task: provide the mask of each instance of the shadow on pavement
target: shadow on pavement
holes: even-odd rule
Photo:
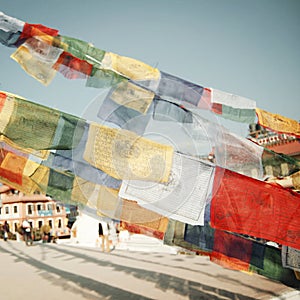
[[[47,245],[39,245],[43,251],[48,247],[57,254],[57,259],[66,259],[66,255],[72,256],[69,259],[81,259],[88,263],[92,263],[100,267],[104,267],[113,268],[115,271],[127,273],[141,280],[154,283],[156,287],[163,291],[171,290],[175,293],[192,299],[225,299],[223,298],[246,300],[253,298],[240,294],[231,292],[223,289],[209,286],[195,281],[183,279],[178,277],[158,272],[124,266],[92,257],[91,256],[59,247],[55,247]],[[28,255],[20,250],[11,245],[11,251],[0,246],[0,250],[8,253],[17,260],[28,264],[36,268],[40,271],[46,271],[40,275],[52,283],[52,284],[61,286],[64,289],[69,289],[73,292],[82,294],[82,296],[91,298],[91,292],[95,293],[99,296],[106,297],[110,299],[151,299],[141,295],[135,294],[108,284],[103,283],[93,279],[82,276],[78,274],[62,270],[58,268],[49,265]],[[277,295],[272,293],[270,296]],[[235,284],[241,284],[236,281]]]

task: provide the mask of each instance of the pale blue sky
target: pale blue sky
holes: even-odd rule
[[[122,55],[137,59],[166,72],[206,87],[211,87],[255,100],[259,108],[291,118],[299,120],[300,92],[300,0],[294,0],[185,0],[118,0],[63,1],[59,0],[46,1],[0,0],[0,11],[29,23],[40,23],[46,26],[59,29],[60,34],[92,42],[96,47]],[[76,115],[81,116],[92,99],[98,94],[99,90],[85,87],[85,81],[66,79],[59,73],[55,79],[47,88],[25,73],[17,63],[10,58],[14,49],[0,45],[0,89],[17,94],[36,102]]]

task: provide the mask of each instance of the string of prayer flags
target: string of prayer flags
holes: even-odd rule
[[[255,110],[261,125],[279,132],[284,132],[300,136],[299,123],[279,115],[269,113],[255,107],[255,101],[214,89],[204,88],[200,86],[166,73],[137,60],[119,55],[96,48],[89,43],[73,38],[58,35],[58,30],[52,29],[40,24],[28,24],[0,13],[0,42],[5,45],[20,47],[12,57],[18,61],[27,72],[45,84],[49,84],[55,74],[55,70],[60,70],[67,78],[94,78],[103,87],[120,82],[124,79],[131,80],[143,87],[154,92],[166,100],[174,100],[188,103],[196,107],[205,107],[222,116],[235,121],[253,123]],[[47,43],[48,51],[41,51],[37,45],[43,41]],[[14,34],[18,34],[22,29],[20,38],[17,42]],[[93,79],[86,86],[96,86]],[[62,53],[54,64],[55,57]],[[45,59],[45,53],[52,55]],[[34,48],[27,44],[35,44]],[[83,77],[77,73],[83,73]],[[108,85],[105,83],[108,78]]]
[[[102,217],[120,220],[129,231],[151,235],[164,240],[165,244],[175,245],[210,256],[211,260],[229,268],[258,273],[273,279],[294,284],[295,274],[299,269],[300,231],[299,218],[300,207],[299,194],[275,184],[266,183],[252,178],[263,178],[263,169],[272,158],[278,166],[284,159],[293,169],[290,179],[295,188],[299,188],[299,163],[294,159],[270,152],[255,144],[232,134],[222,127],[199,116],[202,109],[235,121],[253,123],[256,113],[259,123],[264,127],[299,137],[300,129],[298,122],[258,109],[255,101],[211,88],[207,88],[161,71],[135,59],[96,48],[92,44],[73,38],[60,35],[58,31],[40,24],[30,24],[5,15],[0,12],[0,44],[18,49],[11,56],[29,74],[45,85],[49,85],[58,71],[68,79],[85,79],[87,87],[111,88],[96,112],[98,124],[26,100],[5,92],[0,92],[0,181],[27,194],[38,191],[49,195],[59,202],[76,204]],[[169,146],[143,137],[148,127],[155,122],[173,122],[190,134],[189,128],[198,138],[191,144],[203,152],[203,160],[210,153],[212,163],[193,157],[188,149],[190,141],[184,139],[180,152]],[[279,244],[282,250],[267,245],[268,241]]]
[[[2,182],[26,194],[32,194],[38,191],[38,192],[49,195],[56,200],[66,204],[70,203],[78,205],[91,205],[91,201],[90,197],[97,185],[93,182],[82,179],[69,171],[61,171],[58,169],[50,168],[43,164],[36,163],[28,158],[28,154],[25,154],[17,150],[11,151],[7,150],[3,142],[0,154],[0,178]],[[51,153],[49,157],[53,156]]]
[[[25,148],[32,148],[37,150],[60,149],[72,149],[81,137],[84,130],[84,125],[86,121],[77,117],[26,100],[5,92],[0,92],[0,133],[8,137],[9,139],[20,147]],[[74,134],[76,129],[76,137]]]
[[[74,38],[58,35],[58,31],[39,24],[37,25],[25,23],[20,39],[19,44],[22,44],[12,57],[19,62],[25,71],[44,84],[49,84],[55,75],[55,70],[59,71],[66,77],[71,79],[78,78],[87,78],[87,86],[100,87],[108,87],[129,80],[144,88],[153,92],[165,100],[173,102],[186,103],[195,107],[209,109],[219,114],[224,117],[241,122],[250,122],[254,121],[253,106],[255,106],[255,102],[244,98],[219,91],[206,88],[161,71],[135,59],[122,56],[96,48],[89,43]],[[10,25],[7,25],[5,30],[10,31]],[[36,45],[43,43],[47,44],[42,47]]]
[[[204,226],[194,226],[170,219],[164,237],[164,244],[172,246],[179,246],[183,248],[197,253],[201,255],[209,256],[211,261],[227,268],[246,272],[250,274],[255,273],[262,275],[266,277],[286,284],[292,287],[299,288],[299,282],[293,270],[287,268],[282,265],[281,258],[281,250],[272,246],[254,240],[250,240],[244,237],[231,232],[228,232],[212,228],[207,221]]]

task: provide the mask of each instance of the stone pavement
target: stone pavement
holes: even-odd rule
[[[62,299],[66,300],[93,299],[222,299],[300,299],[299,292],[280,283],[272,281],[258,275],[250,275],[240,272],[225,269],[213,263],[206,257],[191,255],[180,255],[165,253],[134,252],[122,250],[115,250],[109,253],[102,253],[99,248],[92,247],[86,248],[64,244],[48,244],[36,243],[32,246],[27,246],[22,242],[10,241],[6,242],[0,240],[0,263],[1,267],[0,280],[1,284],[0,299],[7,300],[26,299],[35,300],[49,300]]]

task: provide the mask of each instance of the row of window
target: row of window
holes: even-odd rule
[[[57,218],[59,219],[55,219],[55,223],[54,225],[53,219],[48,219],[47,221],[43,220],[38,220],[34,221],[30,220],[28,221],[30,224],[32,228],[41,228],[44,224],[48,223],[53,230],[53,228],[62,229],[63,227],[63,223],[61,218]],[[11,231],[15,233],[17,232],[18,228],[19,225],[20,227],[20,223],[16,221],[13,222],[13,224],[10,224],[9,220],[8,223],[12,229]]]
[[[56,205],[52,203],[36,203],[38,204],[27,203],[26,206],[26,215],[30,215],[34,214],[35,211],[39,214],[43,213],[52,212],[60,213],[62,209],[61,205]],[[0,214],[5,214],[3,215],[12,214],[18,214],[19,212],[20,204],[15,204],[13,205],[5,205],[2,207],[0,207]]]

